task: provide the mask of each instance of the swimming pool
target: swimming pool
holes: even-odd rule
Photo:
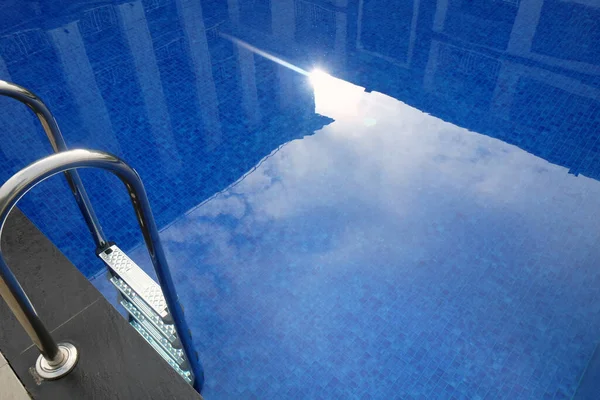
[[[84,2],[16,3],[0,19],[0,77],[29,87],[48,102],[70,146],[108,150],[123,157],[141,173],[152,204],[206,374],[205,398],[456,398],[531,399],[572,397],[597,343],[600,330],[600,278],[595,217],[599,208],[600,47],[600,11],[593,3],[532,0],[490,2],[359,0],[235,0],[223,1],[157,0]],[[57,178],[33,190],[21,207],[87,276],[93,278],[103,270],[63,180]],[[107,233],[141,265],[149,267],[125,192],[113,177],[84,170],[83,177]],[[32,116],[19,105],[1,98],[0,126],[6,133],[1,145],[1,180],[50,150]]]

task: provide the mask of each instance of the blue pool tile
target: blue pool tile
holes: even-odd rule
[[[145,0],[107,2],[62,1],[0,5],[0,78],[17,82],[39,93],[55,114],[69,145],[113,151],[134,166],[144,180],[206,373],[206,398],[539,399],[572,397],[599,339],[600,303],[596,220],[600,173],[600,50],[600,11],[594,4],[548,0],[482,2],[367,0]],[[62,178],[56,177],[33,190],[19,206],[103,292],[114,300],[89,237]],[[97,172],[81,172],[107,234],[149,271],[149,263],[125,192],[113,178]],[[7,99],[0,99],[0,127],[7,137],[0,145],[0,180],[51,151],[32,113]]]

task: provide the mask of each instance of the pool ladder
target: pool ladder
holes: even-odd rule
[[[18,85],[0,80],[0,96],[7,96],[25,103],[37,116],[56,154],[35,162],[14,175],[0,188],[0,232],[10,211],[22,196],[40,182],[55,174],[63,172],[97,247],[97,255],[108,267],[109,279],[118,291],[119,301],[128,314],[129,323],[182,378],[200,392],[204,381],[204,373],[193,345],[190,331],[177,295],[143,184],[137,172],[117,157],[104,152],[85,150],[68,150],[55,119],[41,99],[30,91]],[[128,191],[160,284],[158,284],[113,243],[107,241],[76,168],[98,168],[110,171],[121,179]],[[58,379],[67,374],[74,368],[78,357],[77,349],[70,343],[56,343],[40,319],[28,298],[2,257],[0,249],[0,293],[26,330],[41,353],[36,363],[36,372],[44,379]]]
[[[99,251],[98,255],[109,269],[109,280],[118,291],[120,297],[119,302],[128,313],[129,322],[134,328],[163,358],[177,372],[189,383],[193,383],[194,378],[180,340],[173,324],[173,320],[160,286],[122,251],[113,243],[104,250]]]

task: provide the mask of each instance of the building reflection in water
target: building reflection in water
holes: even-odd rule
[[[208,1],[163,0],[114,3],[68,11],[57,10],[57,5],[42,5],[39,11],[55,15],[60,22],[45,31],[23,25],[0,37],[0,55],[4,61],[0,76],[30,87],[44,97],[55,113],[70,144],[108,150],[123,156],[144,173],[163,225],[233,181],[280,144],[308,134],[328,123],[325,100],[313,97],[306,78],[253,52],[252,47],[278,56],[307,71],[319,69],[370,90],[377,90],[457,125],[510,142],[545,159],[596,179],[600,178],[596,117],[599,113],[598,48],[588,44],[600,31],[598,20],[587,18],[600,12],[591,2],[497,1],[494,8],[452,0],[396,2],[403,12],[386,13],[390,1],[368,0],[311,1],[307,0],[260,1],[230,0],[216,4]],[[44,154],[45,140],[35,122],[13,103],[3,117],[2,127],[15,131],[32,131],[31,152],[4,144],[5,179],[18,167]],[[106,188],[95,179],[90,183],[92,194],[108,210],[112,200],[122,205],[127,199],[111,188],[111,200],[103,198]],[[172,204],[163,196],[162,187],[172,187],[179,201]],[[564,49],[568,38],[583,37],[571,52]],[[566,9],[572,17],[562,25],[553,23]],[[125,215],[117,218],[118,226],[136,227]],[[342,104],[352,103],[352,95],[336,99]],[[240,46],[225,37],[237,38],[251,47]],[[198,188],[193,196],[185,194],[188,187]],[[39,216],[41,227],[52,218]],[[287,118],[295,123],[280,124]]]

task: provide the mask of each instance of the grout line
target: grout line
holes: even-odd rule
[[[72,316],[55,328],[50,331],[51,334],[78,316],[92,306],[101,299],[99,298],[98,298],[89,304],[78,312]],[[23,350],[19,355],[21,355],[28,351],[30,348],[34,347],[34,343]]]

